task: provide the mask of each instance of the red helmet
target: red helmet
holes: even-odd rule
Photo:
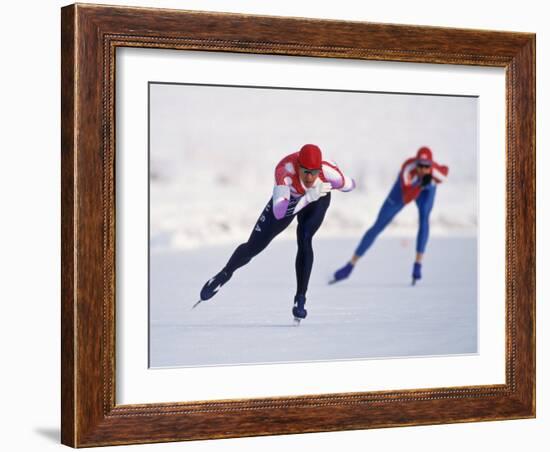
[[[427,147],[421,147],[417,152],[416,156],[417,162],[422,164],[431,165],[433,162],[432,151]]]
[[[314,170],[321,169],[322,163],[322,156],[321,151],[319,147],[313,144],[306,144],[299,150],[298,161],[299,165],[307,169]]]

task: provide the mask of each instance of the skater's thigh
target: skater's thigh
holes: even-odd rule
[[[324,219],[327,210],[330,204],[330,193],[308,206],[298,214],[298,233],[306,231],[312,235],[318,230]]]
[[[423,190],[420,196],[417,198],[416,203],[421,217],[428,217],[433,207],[436,191],[436,186],[432,185],[429,189]]]
[[[261,246],[266,245],[275,237],[283,231],[293,221],[293,216],[285,217],[281,219],[276,219],[273,213],[270,201],[260,215],[251,232],[248,243]]]
[[[395,201],[389,197],[388,197],[383,204],[379,212],[376,220],[375,225],[379,227],[385,227],[395,216],[403,207],[403,204]]]

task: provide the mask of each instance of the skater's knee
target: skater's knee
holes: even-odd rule
[[[433,207],[433,204],[429,203],[422,203],[422,204],[418,206],[418,211],[421,218],[428,219],[430,215],[431,211]]]
[[[244,242],[238,246],[236,251],[241,254],[248,255],[250,254],[250,246],[248,242]]]
[[[372,243],[382,231],[383,230],[383,226],[379,226],[375,224],[375,225],[368,230],[366,232],[363,237],[362,241],[368,243]]]
[[[251,241],[241,244],[240,246],[243,252],[247,255],[251,257],[251,258],[255,256],[265,249],[269,243],[269,241],[258,241],[250,242]]]
[[[312,247],[312,243],[313,235],[310,233],[306,232],[298,235],[298,245],[300,248],[304,248],[311,249]]]
[[[429,224],[430,210],[428,209],[423,209],[419,210],[419,223],[422,225],[427,225]]]
[[[375,237],[378,235],[386,228],[393,218],[393,216],[379,216],[373,225],[368,232],[369,233],[373,235]]]
[[[313,249],[312,242],[312,235],[310,234],[305,233],[298,236],[297,244],[298,246],[298,253],[305,253],[307,254],[312,253]]]
[[[428,229],[429,227],[429,217],[427,216],[422,217],[422,215],[419,221],[419,225],[421,229]]]
[[[236,249],[235,255],[238,256],[238,266],[240,267],[247,264],[254,257],[258,254],[260,250],[258,250],[253,247],[248,243],[245,242],[238,246],[237,251]]]

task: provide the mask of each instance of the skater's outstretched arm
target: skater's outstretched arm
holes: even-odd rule
[[[351,178],[345,175],[334,162],[324,160],[322,163],[322,167],[321,176],[317,182],[317,185],[307,190],[304,196],[299,200],[294,209],[295,214],[312,202],[316,201],[327,194],[332,190],[337,190],[345,192],[352,191],[356,186],[355,181]]]
[[[356,186],[354,179],[344,174],[342,170],[337,166],[335,162],[331,161],[323,161],[323,175],[325,180],[331,184],[332,189],[339,190],[343,192],[348,192],[353,190]]]

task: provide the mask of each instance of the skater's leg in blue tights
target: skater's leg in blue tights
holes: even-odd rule
[[[422,190],[420,196],[416,199],[419,215],[419,225],[416,244],[416,250],[418,254],[423,254],[425,251],[429,236],[429,228],[430,230],[429,220],[430,214],[434,203],[436,191],[436,185],[434,184]]]
[[[404,205],[402,202],[396,201],[389,196],[385,201],[380,210],[377,218],[374,224],[367,230],[355,251],[355,256],[362,257],[372,244],[376,238],[386,227],[392,220],[398,212],[402,209]]]
[[[313,237],[321,225],[330,204],[331,193],[310,204],[298,213],[298,220],[297,235],[298,249],[295,263],[297,283],[297,295],[305,295],[307,290],[313,264],[314,256],[312,244]]]
[[[266,248],[270,242],[292,222],[294,216],[290,216],[277,220],[273,214],[272,209],[272,201],[270,201],[258,219],[253,229],[247,242],[243,243],[237,247],[223,270],[230,275],[239,268],[247,264],[254,257]]]

